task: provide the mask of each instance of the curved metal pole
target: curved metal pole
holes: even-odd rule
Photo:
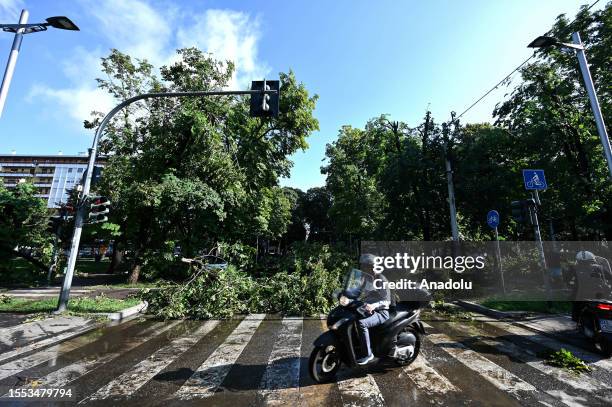
[[[24,27],[16,29],[11,51],[8,59],[7,64],[0,89],[0,117],[2,114],[3,110],[12,78],[14,72],[24,33]],[[22,9],[18,26],[19,25],[26,24],[30,13],[26,9]]]
[[[137,101],[145,99],[171,97],[192,97],[225,95],[276,94],[277,90],[253,90],[249,91],[208,91],[174,92],[150,93],[138,95],[128,99],[122,102],[116,106],[105,116],[95,132],[93,143],[89,151],[89,159],[84,183],[82,193],[82,203],[87,198],[90,190],[92,177],[97,151],[99,141],[107,125],[114,116],[118,112],[127,106]],[[87,208],[85,204],[79,204],[75,218],[75,225],[70,249],[70,253],[56,312],[59,313],[65,311],[67,307],[74,270],[78,253],[79,244]]]

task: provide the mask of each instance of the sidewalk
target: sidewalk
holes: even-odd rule
[[[56,316],[35,321],[25,322],[22,315],[10,314],[3,314],[2,317],[5,321],[13,317],[11,325],[0,328],[0,360],[5,359],[7,354],[14,353],[15,350],[24,349],[35,349],[45,345],[50,342],[55,342],[68,339],[87,331],[95,328],[102,324],[89,319],[78,316],[64,315]]]
[[[138,288],[93,288],[85,286],[73,286],[70,291],[70,295],[72,298],[79,297],[88,297],[92,298],[102,294],[109,298],[124,299],[131,294],[137,293],[141,290]],[[37,288],[26,288],[6,290],[1,292],[1,294],[16,298],[27,299],[37,299],[58,298],[60,290],[60,287],[39,287]]]

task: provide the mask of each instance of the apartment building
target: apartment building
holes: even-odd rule
[[[68,198],[68,192],[80,183],[87,166],[88,158],[87,154],[69,155],[58,154],[54,155],[23,155],[15,153],[11,154],[0,154],[0,179],[7,188],[15,187],[19,182],[32,182],[38,189],[37,196],[46,200],[48,208],[57,208],[61,203],[65,203]],[[103,165],[104,157],[99,157],[95,165]]]

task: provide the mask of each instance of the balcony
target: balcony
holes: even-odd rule
[[[28,177],[32,177],[32,175],[31,173],[27,173],[9,172],[0,172],[0,176],[3,177],[15,177],[19,178]]]

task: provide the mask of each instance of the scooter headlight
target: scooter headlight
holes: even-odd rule
[[[353,301],[347,297],[343,295],[339,298],[339,302],[341,306],[346,306],[348,305]]]

